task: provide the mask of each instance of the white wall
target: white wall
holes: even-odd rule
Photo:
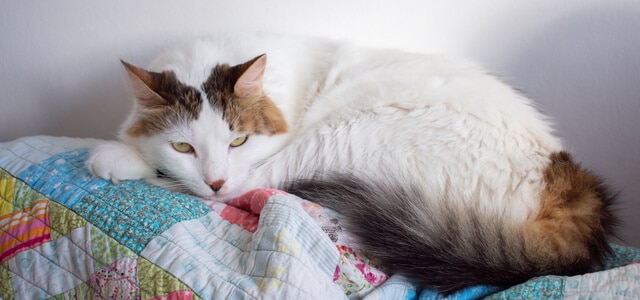
[[[369,0],[348,1],[332,0],[319,1],[303,0],[260,1],[256,0],[222,1],[144,1],[61,1],[1,1],[0,7],[0,142],[27,135],[43,134],[88,137],[112,138],[129,107],[129,88],[119,62],[120,58],[142,65],[148,63],[154,53],[175,41],[219,30],[242,29],[300,33],[349,39],[365,44],[429,52],[443,52],[477,60],[537,101],[541,108],[556,120],[558,134],[566,140],[566,146],[588,167],[608,178],[615,188],[621,190],[620,212],[624,222],[622,237],[630,244],[640,247],[640,117],[640,32],[640,1],[564,0],[543,0],[517,1],[503,0],[469,1],[464,0],[434,1],[411,0],[401,1]]]

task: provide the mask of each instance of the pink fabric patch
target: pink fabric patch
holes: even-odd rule
[[[138,267],[137,262],[137,258],[133,257],[124,257],[117,260],[111,264],[91,275],[88,283],[89,287],[94,288],[94,297],[98,299],[131,299],[138,293],[139,287],[139,283],[137,275],[137,271]]]
[[[50,232],[51,230],[48,210],[49,200],[40,200],[35,202],[32,207],[28,207],[22,210],[13,212],[0,217],[0,263],[3,263],[19,253],[33,248],[46,242],[50,241]]]
[[[222,218],[232,223],[240,226],[246,230],[252,232],[256,232],[259,222],[259,215],[270,197],[277,194],[287,194],[283,191],[270,189],[255,189],[229,201],[221,211],[217,210]]]

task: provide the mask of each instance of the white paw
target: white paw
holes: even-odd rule
[[[155,170],[144,161],[136,150],[130,146],[116,141],[108,141],[97,146],[92,150],[85,164],[89,171],[95,176],[117,183],[124,180],[137,180],[151,177],[155,177]]]

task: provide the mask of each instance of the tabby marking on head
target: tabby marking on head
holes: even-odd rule
[[[138,100],[139,108],[139,118],[137,122],[127,129],[127,133],[132,136],[151,135],[156,134],[178,124],[183,124],[197,119],[202,106],[202,99],[199,91],[194,88],[183,84],[177,80],[175,74],[170,71],[165,71],[161,73],[149,72],[126,62],[122,61],[132,84],[135,96]]]
[[[227,64],[217,65],[213,70],[211,75],[203,85],[203,89],[207,94],[212,105],[222,111],[232,130],[253,134],[272,135],[287,132],[287,125],[280,111],[271,100],[262,91],[262,78],[266,64],[266,55],[261,55],[243,64],[231,67]]]

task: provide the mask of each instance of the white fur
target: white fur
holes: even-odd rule
[[[268,54],[263,89],[283,113],[290,129],[288,133],[271,137],[252,135],[244,146],[228,148],[229,142],[240,134],[231,132],[219,113],[206,104],[201,118],[180,128],[151,137],[133,139],[122,133],[121,138],[131,155],[125,160],[117,160],[102,152],[113,151],[112,147],[97,147],[87,164],[97,176],[114,180],[149,178],[149,170],[128,162],[143,157],[148,164],[176,170],[189,191],[208,200],[225,201],[253,188],[264,187],[279,188],[285,181],[325,174],[330,171],[349,172],[371,176],[397,176],[420,182],[435,204],[439,201],[457,202],[461,205],[484,210],[490,215],[520,221],[538,209],[537,196],[541,188],[541,172],[549,162],[548,154],[561,150],[560,141],[552,135],[550,126],[529,100],[473,64],[436,56],[360,48],[356,46],[312,39],[261,35],[234,35],[198,41],[160,56],[149,70],[173,70],[180,81],[198,88],[207,78],[212,67],[219,63],[239,64],[263,53]],[[191,142],[198,154],[198,158],[173,151],[169,142]],[[226,179],[224,187],[216,194],[205,183],[219,179]],[[126,128],[136,120],[135,110],[122,128]]]

